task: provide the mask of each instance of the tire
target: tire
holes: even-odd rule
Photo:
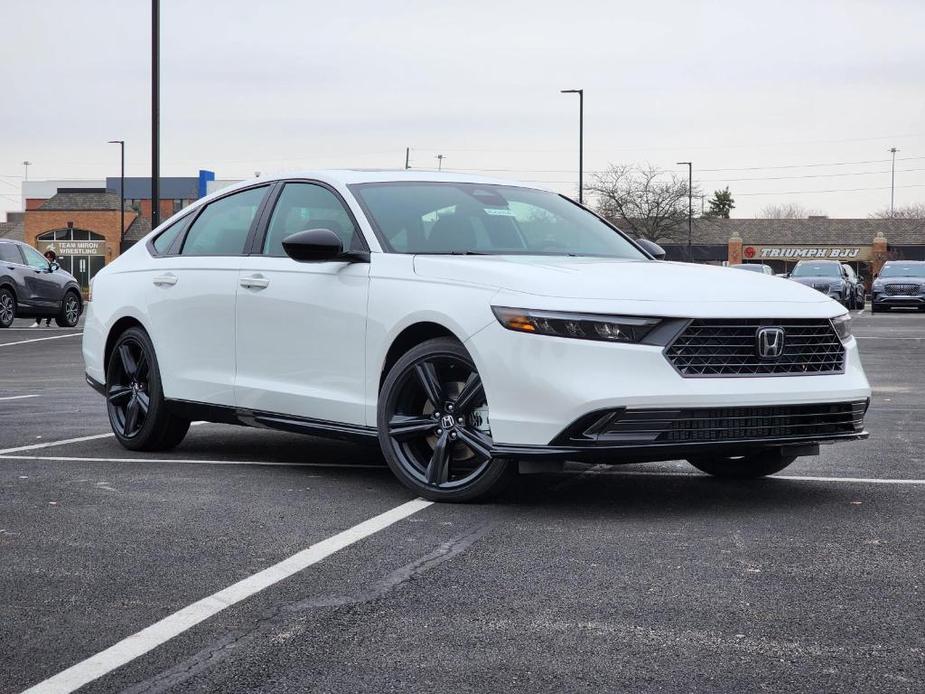
[[[13,292],[6,288],[0,288],[0,328],[7,328],[11,326],[16,316],[16,308],[17,310],[16,298]]]
[[[796,456],[783,456],[778,449],[771,449],[740,457],[713,457],[689,458],[688,462],[700,471],[715,477],[727,479],[753,479],[774,474],[784,469],[796,460]]]
[[[484,498],[500,491],[516,473],[511,461],[492,457],[490,430],[485,432],[488,410],[483,385],[470,355],[458,341],[450,338],[435,338],[414,347],[399,359],[387,375],[379,396],[377,420],[380,444],[387,464],[402,484],[421,496],[434,501],[461,502]]]
[[[79,295],[74,290],[69,290],[62,300],[62,304],[59,312],[55,319],[56,324],[60,327],[71,328],[76,326],[79,321],[82,310],[82,304]]]
[[[107,368],[105,390],[110,423],[116,438],[122,446],[131,450],[156,451],[172,449],[182,441],[190,427],[190,420],[178,417],[169,412],[163,395],[155,351],[147,333],[139,327],[131,327],[119,336],[113,348]]]

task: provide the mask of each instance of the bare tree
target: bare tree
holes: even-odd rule
[[[892,212],[889,207],[881,208],[872,214],[870,218],[885,219],[925,219],[925,203],[916,203],[895,208]]]
[[[824,216],[825,213],[816,209],[807,208],[796,202],[785,202],[787,203],[771,204],[767,205],[760,210],[758,218],[769,219],[805,219],[811,216]]]
[[[675,174],[664,172],[650,164],[644,166],[612,165],[606,170],[593,176],[591,183],[585,189],[597,195],[597,209],[600,214],[625,230],[639,237],[654,241],[675,241],[687,238],[688,197],[688,181]],[[695,189],[694,196],[700,195]]]

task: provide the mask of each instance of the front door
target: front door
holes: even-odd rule
[[[25,283],[30,304],[35,308],[50,311],[57,310],[63,297],[63,289],[51,274],[49,262],[44,256],[32,247],[23,245],[22,249],[29,269],[25,271]]]
[[[235,308],[237,281],[244,250],[268,186],[260,186],[231,194],[213,201],[200,212],[182,238],[169,239],[173,228],[168,228],[162,235],[172,241],[165,252],[151,263],[154,269],[144,279],[150,284],[147,315],[152,327],[152,337],[159,364],[164,393],[167,398],[229,406],[234,405],[235,347]],[[186,224],[185,219],[175,224]]]
[[[351,214],[333,191],[316,183],[289,182],[281,189],[263,239],[258,242],[257,252],[243,259],[239,280],[236,316],[237,373],[235,390],[238,407],[311,419],[364,425],[365,338],[369,272],[369,263],[333,262],[296,262],[284,254],[281,241],[290,234],[312,228],[328,228],[340,236],[347,250],[366,250],[366,246]]]

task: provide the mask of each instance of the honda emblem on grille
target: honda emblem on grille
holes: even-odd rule
[[[777,327],[765,327],[757,329],[756,336],[756,347],[758,356],[763,359],[777,359],[783,354],[785,333],[783,328]]]

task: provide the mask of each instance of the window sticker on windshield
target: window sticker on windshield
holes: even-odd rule
[[[485,208],[484,210],[486,214],[496,216],[509,216],[513,217],[515,213],[511,210],[506,208]]]

